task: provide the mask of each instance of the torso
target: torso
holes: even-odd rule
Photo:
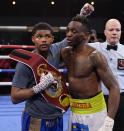
[[[69,87],[70,93],[73,98],[86,98],[92,96],[96,94],[100,91],[99,87],[100,85],[100,81],[98,77],[95,69],[94,66],[93,66],[89,56],[95,49],[89,46],[85,46],[85,47],[82,51],[78,52],[75,53],[72,49],[71,47],[66,48],[64,54],[64,60],[66,63],[68,69],[68,73]]]

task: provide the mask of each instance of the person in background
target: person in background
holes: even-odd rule
[[[67,31],[66,35],[68,43],[68,47],[62,49],[62,57],[67,66],[68,72],[69,89],[70,95],[70,106],[71,110],[70,112],[69,127],[69,131],[79,131],[83,130],[90,131],[112,131],[114,123],[114,119],[116,112],[118,108],[120,98],[119,87],[117,82],[111,70],[108,65],[106,58],[99,51],[92,47],[88,45],[88,42],[90,38],[90,33],[91,27],[89,22],[87,18],[79,15],[75,16],[77,17],[74,17],[67,27]],[[108,111],[107,111],[105,102],[103,94],[101,87],[101,82],[102,80],[106,87],[109,91],[108,107]]]
[[[123,125],[124,117],[124,83],[124,45],[120,43],[121,33],[121,25],[120,21],[114,18],[110,19],[106,22],[105,27],[104,34],[106,38],[106,41],[102,43],[100,42],[93,43],[89,43],[89,45],[95,48],[99,51],[105,56],[110,67],[115,77],[118,82],[120,90],[120,102],[119,107],[117,113],[115,117],[115,121],[113,131],[124,131],[124,123]],[[109,92],[108,91],[105,87],[105,86],[102,82],[102,88],[104,95],[105,98],[107,103],[108,103]]]
[[[89,43],[97,42],[101,42],[101,39],[97,38],[97,33],[95,29],[91,29],[91,31]]]

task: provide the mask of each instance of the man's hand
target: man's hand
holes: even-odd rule
[[[94,8],[91,4],[87,3],[82,7],[82,9],[80,11],[80,15],[83,16],[87,17],[88,16],[94,11]]]
[[[33,87],[34,92],[37,94],[38,93],[42,90],[44,90],[50,85],[54,82],[54,78],[52,74],[49,72],[47,73],[49,74],[44,75],[46,74],[42,74],[41,78],[40,79],[40,83]]]
[[[98,131],[112,131],[114,124],[114,120],[108,116],[107,116],[104,121],[103,125],[102,126]]]

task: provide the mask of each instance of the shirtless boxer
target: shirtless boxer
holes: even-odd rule
[[[68,25],[67,30],[67,41],[69,45],[69,46],[63,49],[62,52],[62,57],[67,66],[68,72],[69,87],[70,93],[70,105],[71,107],[69,125],[69,131],[79,131],[83,130],[88,131],[112,131],[112,130],[114,123],[114,119],[116,112],[117,111],[120,98],[120,96],[118,84],[113,75],[110,69],[104,56],[98,51],[94,48],[87,45],[87,43],[90,37],[90,24],[87,18],[79,16],[75,16],[72,20]],[[106,110],[106,106],[102,91],[100,86],[101,80],[105,84],[109,91],[108,111]]]

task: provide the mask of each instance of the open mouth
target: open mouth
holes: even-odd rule
[[[47,48],[49,47],[45,44],[39,46],[42,48]]]
[[[67,39],[67,43],[71,43],[72,41],[69,39]]]

